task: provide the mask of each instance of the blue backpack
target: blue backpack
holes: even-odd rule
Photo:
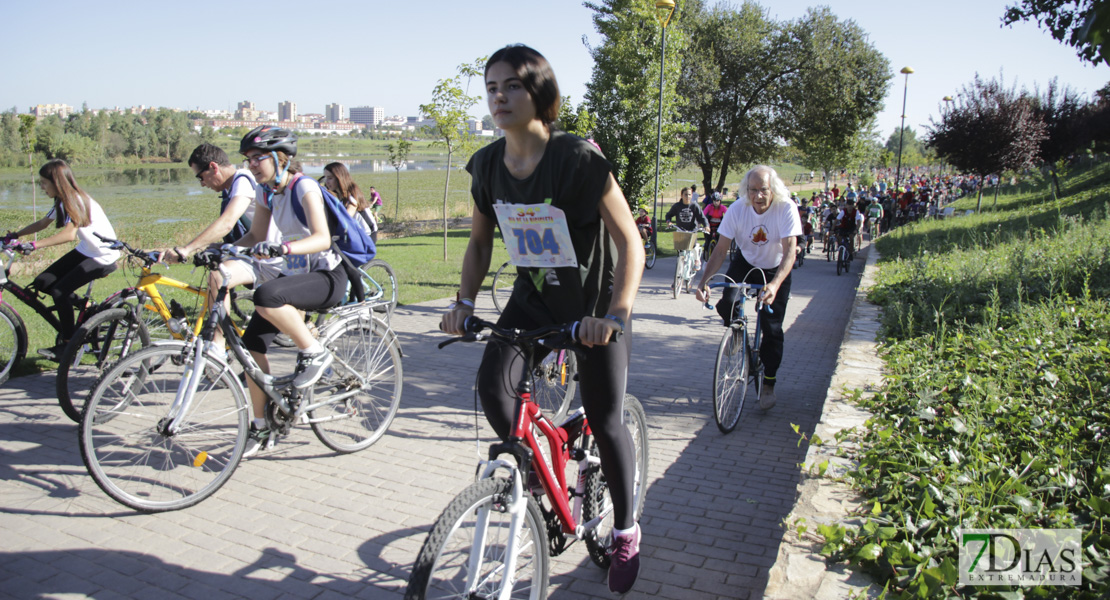
[[[361,266],[373,259],[376,253],[375,243],[370,237],[346,210],[343,204],[335,195],[312,180],[317,186],[323,198],[329,228],[335,245],[342,255],[349,259],[354,266]],[[291,180],[288,187],[293,210],[298,219],[307,226],[307,219],[302,205],[296,191],[301,174]]]

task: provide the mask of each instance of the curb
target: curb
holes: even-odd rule
[[[867,293],[874,284],[878,251],[871,245],[838,356],[838,362],[827,393],[821,418],[812,437],[822,439],[824,444],[810,444],[803,465],[794,508],[780,525],[786,529],[763,597],[778,599],[811,598],[818,600],[851,597],[877,598],[882,591],[868,576],[852,570],[844,563],[828,564],[820,552],[822,540],[815,532],[818,524],[860,525],[854,514],[858,514],[863,499],[841,479],[855,463],[836,454],[835,433],[845,429],[862,426],[870,414],[847,401],[855,389],[873,392],[881,387],[883,362],[878,356],[878,344],[875,340],[879,329],[881,310],[867,299]],[[826,475],[817,475],[816,465],[828,461]],[[805,534],[799,534],[794,524],[801,522],[807,527]]]

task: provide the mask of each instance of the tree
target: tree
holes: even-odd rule
[[[396,174],[395,207],[395,213],[394,222],[399,221],[399,206],[401,197],[399,190],[399,174],[401,167],[405,165],[408,159],[408,155],[411,149],[411,142],[403,138],[398,140],[397,144],[389,143],[387,148],[390,164],[395,168]]]
[[[806,157],[805,165],[827,174],[837,167],[846,167],[859,161],[861,151],[870,147],[873,123],[881,108],[892,78],[889,62],[869,41],[865,32],[852,20],[839,21],[828,7],[809,8],[807,14],[791,26],[804,47],[805,61],[789,88],[787,108],[792,117],[790,140]]]
[[[556,127],[567,132],[583,138],[592,138],[597,122],[584,103],[579,105],[575,111],[569,97],[563,96],[560,105],[560,111]]]
[[[448,259],[447,248],[447,214],[449,187],[453,154],[468,145],[468,140],[473,137],[466,131],[466,122],[469,117],[469,109],[479,102],[480,98],[467,95],[463,88],[463,75],[470,72],[470,66],[465,64],[459,66],[459,74],[451,78],[439,80],[432,93],[432,101],[419,107],[424,118],[433,121],[433,125],[426,127],[425,131],[436,139],[432,145],[438,145],[446,148],[448,156],[443,201],[443,223],[444,261]]]
[[[1060,86],[1057,78],[1052,78],[1043,94],[1037,89],[1032,97],[1035,116],[1044,123],[1046,136],[1039,146],[1040,157],[1050,168],[1056,197],[1060,195],[1059,172],[1065,159],[1089,143],[1090,139],[1086,107],[1077,92],[1069,86]]]
[[[32,157],[32,153],[34,148],[34,131],[37,121],[35,116],[30,114],[23,114],[19,115],[20,121],[19,132],[22,150],[28,154],[28,164],[31,174],[31,185],[33,197],[33,213],[37,219],[37,187],[35,184],[35,171]]]
[[[955,98],[954,106],[944,114],[940,124],[931,119],[926,144],[937,152],[937,156],[960,170],[984,177],[1008,170],[1022,170],[1036,166],[1040,144],[1046,138],[1045,125],[1036,116],[1031,99],[1012,88],[1006,88],[1002,79],[985,81],[977,73],[972,83],[964,86]],[[982,187],[981,185],[976,209],[981,211]]]
[[[748,0],[738,10],[726,4],[706,10],[700,1],[687,2],[683,23],[693,41],[684,52],[679,88],[685,101],[679,110],[681,116],[691,127],[683,137],[682,156],[700,167],[704,189],[722,188],[732,165],[758,162],[770,157],[778,150],[779,142],[786,130],[781,108],[790,77],[796,74],[802,61],[798,40],[768,16],[767,10]],[[714,186],[714,170],[718,180]]]
[[[594,11],[593,22],[602,39],[600,46],[587,48],[594,60],[593,72],[585,96],[586,104],[597,123],[592,136],[613,167],[615,177],[632,207],[645,203],[651,197],[656,169],[656,142],[659,117],[659,71],[661,32],[652,4],[641,0],[598,0],[584,5]],[[679,135],[685,127],[676,122],[676,85],[679,73],[679,57],[684,51],[686,39],[680,28],[671,24],[667,36],[667,57],[663,74],[663,107],[660,176],[664,183],[678,162]],[[675,13],[681,16],[685,3],[680,1]]]
[[[1003,25],[1011,26],[1014,22],[1033,20],[1037,22],[1039,26],[1048,30],[1053,38],[1075,48],[1078,56],[1083,60],[1095,64],[1110,64],[1110,50],[1103,46],[1110,38],[1110,0],[1021,0],[1018,4],[1007,7],[1002,19]]]

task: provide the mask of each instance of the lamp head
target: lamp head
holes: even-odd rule
[[[955,100],[954,99],[952,96],[945,96],[944,98],[943,96],[943,101],[947,102],[951,102]]]
[[[662,27],[666,28],[675,10],[676,6],[675,0],[656,0],[655,4],[656,12],[656,17]]]
[[[910,74],[914,73],[914,69],[912,67],[906,66],[906,67],[901,68],[900,73],[906,74]]]

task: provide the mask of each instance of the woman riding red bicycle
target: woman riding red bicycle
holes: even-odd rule
[[[465,319],[473,314],[474,300],[489,269],[495,225],[499,225],[519,274],[511,296],[497,323],[499,327],[529,330],[548,325],[580,321],[580,337],[585,349],[579,369],[583,406],[592,428],[613,502],[614,538],[610,551],[609,588],[621,594],[631,588],[638,574],[640,533],[634,519],[634,450],[632,438],[621,419],[630,354],[632,306],[644,266],[644,250],[633,216],[604,156],[586,140],[554,129],[561,100],[555,76],[546,58],[527,46],[517,45],[499,49],[486,64],[485,79],[489,112],[506,135],[477,152],[467,165],[475,205],[469,244],[464,258],[458,301],[442,318],[441,330],[461,336]],[[485,349],[478,376],[478,391],[487,419],[503,441],[511,433],[516,384],[526,367],[509,345],[492,340]],[[527,230],[517,226],[528,215],[544,213],[551,220]]]

